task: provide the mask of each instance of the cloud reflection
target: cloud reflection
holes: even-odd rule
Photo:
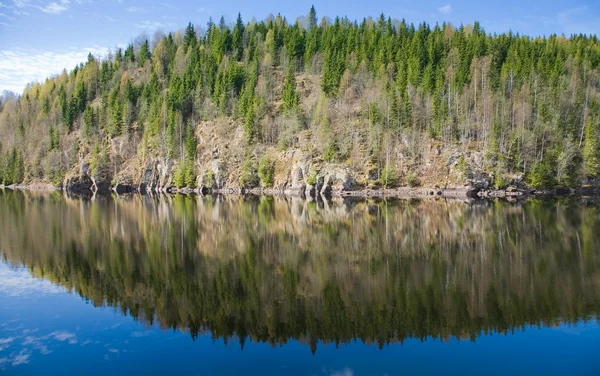
[[[10,267],[0,264],[0,295],[6,295],[12,297],[22,297],[32,295],[45,295],[61,293],[65,292],[65,288],[60,286],[55,285],[48,281],[33,278],[26,269],[22,268],[11,269]]]

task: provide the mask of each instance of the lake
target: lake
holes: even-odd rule
[[[532,200],[521,202],[418,200],[358,200],[308,201],[294,198],[219,196],[152,196],[74,197],[59,192],[47,193],[0,191],[0,374],[190,374],[383,375],[414,374],[507,375],[600,375],[600,212],[597,199]]]

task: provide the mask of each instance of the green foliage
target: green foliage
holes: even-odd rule
[[[552,188],[555,184],[555,173],[552,168],[549,162],[545,161],[546,162],[538,162],[531,171],[528,175],[528,183],[531,187],[536,188]]]
[[[321,87],[324,93],[330,97],[334,97],[337,96],[341,78],[345,69],[345,57],[335,44],[333,41],[332,44],[326,50],[322,77],[321,82]]]
[[[244,32],[245,28],[243,23],[242,18],[240,13],[238,13],[236,24],[233,31],[232,40],[232,47],[235,57],[237,61],[241,60],[243,53],[243,40]]]
[[[58,171],[51,176],[51,184],[55,187],[61,187],[63,183],[64,179],[64,175],[62,172]]]
[[[296,84],[295,81],[295,75],[293,69],[292,64],[290,64],[286,77],[283,89],[283,110],[284,114],[288,114],[292,112],[297,110],[299,106],[299,98],[298,94],[295,89]]]
[[[51,126],[48,130],[48,144],[49,144],[48,148],[50,151],[55,149],[59,149],[60,143],[59,145],[60,137],[58,130],[56,130]]]
[[[149,43],[147,39],[142,43],[138,56],[138,60],[139,64],[143,67],[145,65],[146,61],[150,59],[151,55],[150,52]]]
[[[193,161],[184,161],[176,166],[173,173],[173,185],[178,188],[185,188],[183,187],[191,188],[195,188],[197,184],[197,175],[195,170]]]
[[[307,179],[307,183],[308,185],[315,186],[317,183],[317,171],[311,168],[309,175]]]
[[[457,171],[459,172],[462,178],[466,178],[468,175],[468,167],[465,157],[464,159],[464,155],[461,155],[458,160],[456,166]]]
[[[500,159],[497,164],[496,168],[494,172],[494,186],[498,189],[505,188],[508,184],[508,183],[505,178],[507,171],[505,162],[503,158],[500,158]]]
[[[19,149],[14,148],[3,156],[0,152],[0,172],[1,184],[6,185],[19,184],[23,182],[24,176],[24,163],[22,153]]]
[[[205,172],[203,179],[203,183],[206,187],[210,188],[214,187],[214,186],[216,183],[214,171],[211,169],[207,169]]]
[[[101,153],[100,144],[96,143],[93,148],[92,155],[90,163],[90,173],[93,177],[94,176],[103,162],[103,158]]]
[[[383,186],[387,188],[395,186],[397,183],[397,179],[398,179],[396,171],[389,167],[385,167],[381,170],[380,175],[380,182]]]
[[[408,186],[412,187],[416,187],[420,185],[420,182],[418,177],[415,172],[411,170],[410,172],[409,170],[405,177],[406,183]]]
[[[259,182],[259,178],[253,161],[248,159],[244,164],[242,170],[240,177],[240,186],[248,188],[252,188],[258,186]]]
[[[190,48],[194,48],[197,42],[197,39],[196,32],[192,23],[190,22],[186,28],[185,30],[183,42],[184,47],[187,51]]]
[[[338,149],[337,145],[333,142],[329,142],[325,147],[323,153],[323,159],[327,162],[333,162],[337,159],[338,153]]]
[[[275,165],[275,161],[264,155],[259,161],[258,170],[258,176],[263,187],[271,187],[273,184],[274,173]]]

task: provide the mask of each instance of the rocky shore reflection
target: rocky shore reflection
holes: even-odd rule
[[[600,213],[596,203],[570,199],[515,203],[410,200],[378,201],[350,200],[319,202],[269,197],[126,196],[85,198],[67,197],[60,193],[46,194],[0,191],[0,253],[7,263],[26,266],[32,275],[61,284],[97,306],[112,306],[142,322],[185,331],[194,338],[209,331],[213,337],[238,340],[242,347],[247,341],[283,344],[294,338],[316,350],[318,342],[340,344],[357,339],[382,346],[409,338],[472,339],[489,332],[509,333],[529,325],[553,325],[596,319],[600,311]]]

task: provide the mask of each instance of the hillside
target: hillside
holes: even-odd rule
[[[191,23],[182,31],[134,43],[102,59],[90,55],[87,62],[42,83],[30,84],[19,97],[0,102],[0,182],[4,184],[50,184],[75,189],[122,187],[163,188],[173,187],[240,188],[265,187],[300,192],[307,186],[337,190],[407,186],[461,186],[469,182],[492,187],[515,185],[538,187],[597,185],[600,166],[600,44],[596,36],[575,35],[535,38],[514,34],[488,35],[477,22],[457,28],[451,25],[413,25],[383,17],[356,22],[343,18],[318,21],[314,7],[307,16],[294,22],[279,16],[245,25],[240,16],[234,25],[209,23],[202,34]]]

